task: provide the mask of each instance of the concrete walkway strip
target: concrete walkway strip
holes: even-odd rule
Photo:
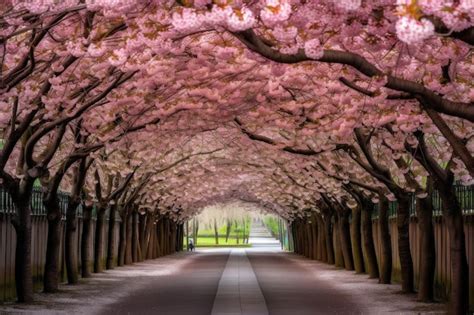
[[[268,315],[267,307],[255,274],[244,249],[233,249],[230,255],[219,283],[218,290],[213,304],[212,315]]]

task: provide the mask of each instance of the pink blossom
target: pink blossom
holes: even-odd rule
[[[266,25],[271,26],[281,23],[287,20],[290,16],[292,10],[290,4],[285,0],[266,0],[266,4],[264,8],[260,11],[260,16],[262,20]]]
[[[317,60],[322,58],[324,54],[324,50],[319,40],[320,39],[315,38],[305,42],[304,47],[305,53],[308,57],[312,59]]]
[[[253,27],[255,25],[256,21],[252,11],[246,7],[241,7],[243,8],[230,10],[228,14],[227,25],[231,31],[243,31]]]
[[[172,16],[172,20],[171,22],[173,26],[177,31],[185,33],[196,31],[200,29],[203,25],[203,15],[196,13],[195,9],[185,8],[180,8],[181,12],[175,12]]]
[[[403,16],[397,21],[396,26],[396,30],[398,38],[402,41],[410,45],[419,43],[433,35],[434,35],[434,27],[433,23],[426,19],[421,19],[421,21],[418,21],[410,17]]]
[[[357,10],[361,6],[362,0],[333,0],[334,4],[338,7],[345,10],[350,11]]]

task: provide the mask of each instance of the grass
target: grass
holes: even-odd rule
[[[248,248],[253,246],[250,244],[235,244],[231,245],[227,244],[218,244],[220,245],[212,244],[208,244],[206,245],[201,245],[196,247],[199,248],[237,248]]]
[[[251,246],[247,244],[243,244],[243,235],[245,231],[245,236],[247,239],[251,226],[251,221],[248,217],[245,221],[233,221],[231,227],[227,243],[225,237],[227,229],[227,224],[221,224],[218,228],[219,240],[217,245],[215,238],[215,233],[214,229],[208,227],[204,228],[203,227],[199,228],[198,232],[197,241],[195,243],[197,247],[247,247]],[[190,236],[191,237],[193,226],[189,226]],[[186,236],[184,241],[186,244]],[[239,239],[239,243],[237,243],[237,239]]]
[[[246,244],[242,244],[242,240],[243,239],[239,238],[239,244],[237,244],[237,239],[232,237],[229,237],[228,242],[226,242],[225,237],[219,237],[219,244],[216,244],[215,239],[214,237],[206,237],[198,236],[196,247],[249,247],[252,245]],[[186,238],[185,237],[184,242],[186,242]]]
[[[278,236],[279,232],[278,219],[273,217],[266,217],[264,220],[265,225],[270,229],[273,235],[274,236]]]

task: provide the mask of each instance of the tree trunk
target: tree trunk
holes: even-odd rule
[[[298,243],[298,248],[299,254],[304,255],[304,244],[303,225],[301,221],[302,220],[299,220],[296,226],[297,237]]]
[[[301,222],[301,220],[299,220],[296,226],[297,237],[298,243],[298,250],[300,255],[304,255],[304,242],[303,229],[303,225]]]
[[[215,240],[217,246],[219,243],[219,237],[217,223],[215,218],[214,221],[214,226]]]
[[[165,221],[166,223],[165,237],[166,241],[166,251],[165,255],[171,254],[172,252],[174,236],[174,225],[171,220],[168,219]]]
[[[392,254],[391,239],[389,227],[389,221],[388,214],[389,206],[388,201],[386,197],[380,194],[379,211],[379,217],[378,221],[379,225],[379,232],[381,245],[380,262],[380,272],[379,283],[384,284],[391,284],[392,266]]]
[[[84,278],[90,277],[91,273],[90,266],[91,259],[90,254],[90,239],[92,212],[92,206],[87,206],[83,203],[83,223],[81,241],[81,276]]]
[[[147,215],[145,214],[140,214],[139,217],[139,240],[140,250],[141,254],[139,258],[139,261],[143,261],[146,257],[147,244]]]
[[[138,233],[139,233],[138,228],[138,213],[137,211],[133,211],[132,218],[132,260],[133,262],[137,262],[139,261],[138,254],[139,245],[138,240],[139,240]]]
[[[172,229],[169,220],[165,220],[165,226],[166,226],[164,234],[165,244],[165,249],[162,253],[162,255],[168,255],[170,252],[171,243],[172,235]]]
[[[434,232],[432,220],[433,218],[433,208],[431,198],[431,191],[427,198],[417,199],[417,209],[418,225],[421,237],[419,279],[418,294],[418,298],[420,301],[427,302],[433,301],[434,297],[434,284],[435,270],[436,256]]]
[[[151,245],[150,257],[151,259],[155,259],[157,257],[158,241],[158,222],[156,225],[152,225],[151,232],[151,238],[150,247]]]
[[[360,207],[355,207],[352,211],[352,216],[351,227],[352,225],[351,233],[352,249],[354,261],[354,265],[356,273],[364,273],[365,270],[362,247],[361,228],[361,212]]]
[[[239,234],[237,230],[236,233],[236,244],[239,244]]]
[[[76,214],[77,208],[80,204],[79,200],[71,198],[68,203],[66,214],[65,256],[65,265],[66,265],[68,284],[76,284],[78,281],[78,268],[77,245],[76,239],[77,225],[77,221]]]
[[[146,243],[145,241],[146,246],[146,250],[144,251],[145,255],[145,259],[152,259],[153,257],[153,252],[152,254],[154,243],[153,245],[154,238],[154,234],[156,234],[155,230],[154,229],[155,227],[153,218],[150,213],[147,216],[147,220],[146,225],[147,223],[146,234]]]
[[[317,224],[315,217],[313,215],[313,217],[311,221],[311,230],[313,242],[311,252],[312,250],[312,259],[319,259],[319,249],[318,251],[319,245],[318,247],[319,243]],[[279,224],[279,227],[280,241],[283,245],[282,234],[283,234],[280,220],[278,220]]]
[[[452,275],[453,275],[450,300],[450,314],[467,314],[469,306],[469,272],[466,255],[465,244],[465,239],[463,227],[463,220],[461,215],[451,215],[446,221],[450,227],[450,247],[452,267]]]
[[[297,233],[296,221],[293,221],[291,224],[291,233],[293,240],[293,249],[294,253],[299,254],[299,249],[298,251],[299,246],[298,242]]]
[[[364,201],[362,207],[361,211],[362,221],[362,227],[364,243],[364,247],[367,261],[367,271],[369,274],[369,278],[379,278],[379,273],[378,266],[375,249],[372,230],[372,205],[368,201]]]
[[[328,262],[327,250],[326,245],[326,241],[325,224],[321,216],[317,216],[318,224],[318,228],[319,236],[321,261],[324,262]]]
[[[194,246],[197,246],[198,244],[198,236],[199,226],[199,222],[195,217],[194,219],[193,230],[193,234]]]
[[[115,243],[115,233],[116,217],[117,207],[114,205],[110,207],[108,230],[107,248],[106,269],[113,269],[115,264],[114,265]]]
[[[293,228],[291,223],[289,223],[288,226],[287,230],[288,240],[288,246],[290,251],[294,251],[295,246],[294,245],[294,237]]]
[[[57,292],[59,288],[59,280],[60,272],[59,259],[61,239],[61,211],[57,197],[52,197],[52,200],[44,199],[44,204],[47,210],[48,230],[46,253],[46,259],[44,269],[44,275],[43,282],[44,292],[49,293]]]
[[[182,240],[181,235],[182,237],[182,233],[181,229],[182,225],[177,223],[176,226],[176,233],[175,248],[175,252],[177,252],[181,251],[181,249],[179,245],[181,239],[181,243],[182,245]]]
[[[184,249],[184,229],[185,231],[184,225],[185,224],[181,223],[180,228],[181,233],[180,235],[180,239],[178,245],[179,243],[178,247],[179,251],[183,251]]]
[[[469,272],[466,253],[464,227],[462,210],[455,193],[453,185],[444,184],[438,183],[437,187],[443,204],[443,216],[449,230],[450,239],[451,267],[451,273],[453,276],[451,286],[451,292],[449,306],[449,313],[459,315],[468,313],[469,307]]]
[[[158,243],[157,241],[158,247],[158,255],[161,256],[165,255],[167,248],[167,238],[166,240],[167,230],[166,220],[167,219],[163,218],[159,221],[158,230]]]
[[[246,228],[246,221],[247,220],[243,219],[243,242],[244,244],[248,243],[248,240]]]
[[[352,250],[350,233],[349,218],[349,213],[345,212],[340,215],[339,220],[339,232],[341,243],[341,247],[344,260],[344,266],[346,270],[354,270],[354,262],[352,254]]]
[[[177,225],[175,222],[171,222],[171,231],[170,235],[171,235],[169,251],[170,254],[176,252],[177,234],[178,228],[177,230]]]
[[[166,238],[167,233],[166,218],[161,218],[157,227],[157,240],[156,245],[157,243],[156,249],[156,253],[155,258],[159,256],[161,256],[165,255],[167,249],[167,245]]]
[[[178,227],[178,235],[177,242],[176,251],[179,251],[178,252],[183,250],[184,231],[184,226],[183,224],[179,224]]]
[[[229,220],[227,220],[226,231],[226,243],[228,243],[228,240],[230,235],[232,224],[233,223]]]
[[[304,245],[305,243],[304,251],[305,251],[304,255],[309,258],[312,259],[312,251],[311,249],[313,240],[312,239],[311,226],[308,222],[304,222],[304,226],[303,224],[304,230],[303,229],[304,235]]]
[[[122,267],[125,263],[125,259],[126,241],[126,224],[127,224],[126,220],[126,216],[125,212],[122,216],[121,221],[119,227],[119,235],[118,252],[117,265]]]
[[[296,246],[295,247],[297,251],[298,254],[302,255],[304,252],[303,248],[304,248],[303,244],[302,231],[301,226],[301,222],[299,221],[297,221],[295,225],[295,237],[296,243],[295,241]]]
[[[157,257],[158,239],[158,234],[157,236],[158,230],[158,224],[154,225],[153,224],[151,230],[150,253],[150,259],[154,259]]]
[[[341,245],[341,236],[339,232],[340,230],[340,221],[338,215],[334,215],[335,220],[333,232],[334,247],[335,257],[335,266],[337,267],[344,268],[344,259],[342,250]]]
[[[33,302],[33,285],[32,281],[31,258],[31,219],[25,220],[26,218],[20,221],[20,225],[16,229],[16,234],[17,242],[15,256],[15,277],[17,296],[18,302]]]
[[[414,292],[414,282],[413,263],[410,249],[409,226],[410,210],[409,212],[410,200],[408,196],[403,195],[401,196],[396,196],[398,201],[397,221],[398,237],[399,258],[401,267],[402,289],[403,293],[410,293]]]
[[[334,250],[333,244],[332,229],[331,216],[326,216],[324,219],[325,242],[325,243],[327,255],[327,263],[329,264],[333,264],[335,263]]]
[[[186,247],[188,251],[190,250],[189,245],[189,220],[187,220],[186,223]],[[227,240],[226,241],[227,243]]]
[[[97,212],[96,229],[95,233],[94,252],[94,272],[99,273],[103,271],[103,247],[104,237],[105,215],[105,209],[99,208],[98,207]]]
[[[158,241],[157,243],[159,247],[159,255],[161,256],[165,254],[166,250],[166,237],[165,239],[166,234],[165,232],[166,226],[165,224],[166,220],[167,219],[163,218],[158,222],[157,229],[158,232],[157,237]]]
[[[16,232],[15,268],[15,278],[17,298],[18,302],[23,303],[33,302],[33,287],[31,261],[31,206],[32,182],[27,181],[20,184],[20,192],[16,191],[16,196],[9,191],[14,203],[16,207],[16,215],[12,222]]]
[[[124,261],[125,265],[129,265],[132,264],[132,238],[133,240],[132,233],[132,226],[131,213],[127,211],[125,215],[126,238],[125,247],[125,257]]]

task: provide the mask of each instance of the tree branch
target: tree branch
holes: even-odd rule
[[[251,50],[261,55],[266,58],[277,62],[290,64],[311,61],[340,64],[351,66],[363,74],[369,77],[380,76],[384,76],[384,73],[362,56],[357,54],[343,51],[331,50],[325,50],[322,58],[318,60],[313,60],[305,55],[304,50],[300,49],[297,53],[291,55],[281,53],[264,43],[262,39],[257,36],[253,30],[247,30],[234,35],[245,45]],[[445,114],[465,119],[474,122],[474,104],[470,103],[453,102],[446,99],[422,85],[416,82],[392,76],[387,74],[387,81],[385,87],[398,91],[416,95],[417,94],[422,95],[429,103],[430,108]]]

